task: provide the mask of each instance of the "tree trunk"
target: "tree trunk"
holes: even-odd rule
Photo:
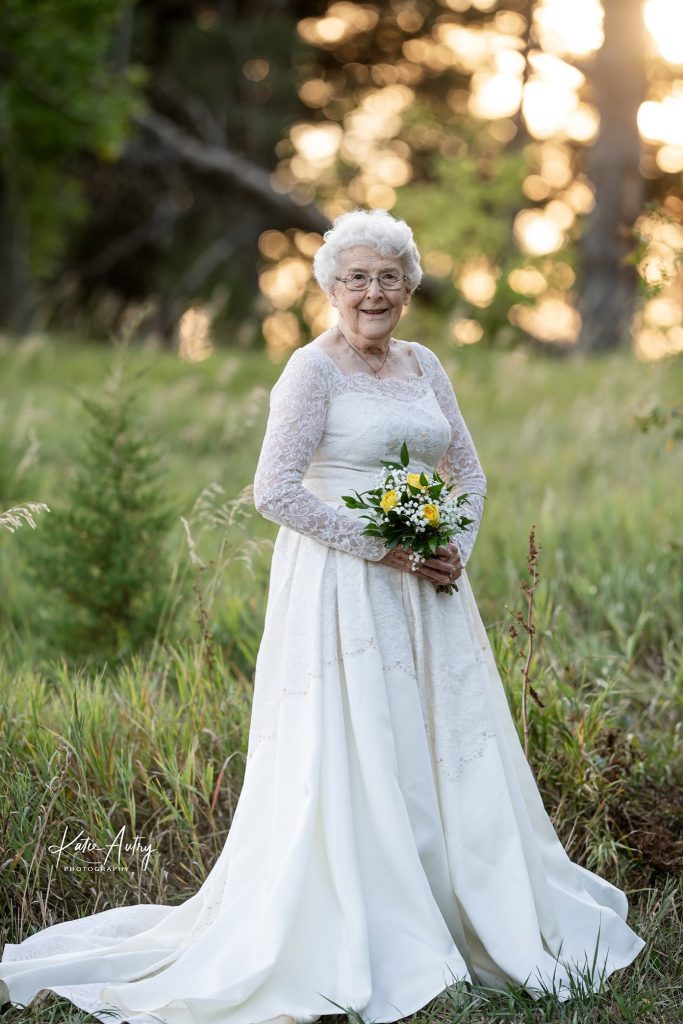
[[[37,293],[29,272],[27,238],[21,219],[21,206],[16,202],[8,169],[0,174],[0,323],[10,334],[21,336],[29,331],[34,322],[38,306]]]
[[[605,41],[595,60],[593,79],[601,130],[588,158],[588,172],[595,190],[595,205],[582,240],[581,278],[579,302],[582,324],[577,350],[590,353],[614,349],[631,342],[631,322],[635,306],[638,278],[636,269],[626,258],[635,245],[632,230],[643,204],[643,184],[639,166],[641,147],[636,118],[639,106],[645,97],[643,0],[603,0],[605,15]]]

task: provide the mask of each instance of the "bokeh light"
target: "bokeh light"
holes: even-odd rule
[[[683,3],[679,0],[647,0],[644,9],[644,16],[645,24],[662,57],[671,64],[678,65],[683,64]]]
[[[298,181],[314,180],[326,169],[334,163],[342,140],[342,127],[332,121],[318,124],[299,123],[292,126],[290,130],[290,138],[297,154],[289,161],[289,168]]]
[[[316,46],[327,47],[334,47],[354,36],[367,32],[374,28],[380,18],[378,12],[371,7],[343,1],[334,3],[328,7],[325,15],[320,18],[311,17],[302,19],[297,26],[298,32],[302,39]]]
[[[286,235],[280,231],[272,230],[267,230],[261,234],[258,240],[258,244],[259,250],[264,257],[270,260],[276,260],[284,258],[289,251],[289,243]]]
[[[261,290],[275,307],[279,309],[289,309],[299,299],[303,296],[306,285],[310,277],[310,266],[307,261],[294,257],[287,257],[276,265],[262,271],[259,278]]]
[[[540,270],[534,267],[521,267],[513,269],[508,276],[508,282],[511,288],[519,294],[531,297],[539,295],[545,291],[547,287],[547,280]]]
[[[509,312],[509,318],[512,323],[539,340],[550,343],[572,344],[576,342],[580,330],[581,320],[578,313],[562,294],[547,293],[534,306],[513,305]]]
[[[658,101],[647,101],[641,104],[638,113],[638,126],[642,136],[649,141],[661,142],[674,147],[683,146],[683,81],[679,81],[674,84],[670,93]]]
[[[667,220],[646,213],[636,221],[636,229],[646,243],[646,251],[638,265],[638,269],[647,284],[652,287],[661,288],[680,278],[680,254],[683,250],[683,225],[672,220]],[[675,204],[671,203],[664,205],[673,206],[673,216],[681,217],[683,203],[679,199]]]
[[[526,209],[519,212],[515,218],[513,231],[517,242],[521,250],[529,255],[539,256],[551,253],[561,248],[565,242],[565,234],[553,219],[540,209]]]
[[[194,306],[187,309],[180,318],[178,327],[179,335],[179,346],[178,350],[180,358],[188,362],[200,362],[210,357],[213,351],[213,343],[211,339],[212,316],[210,310],[204,306]]]
[[[532,71],[523,92],[522,111],[530,134],[540,139],[565,136],[583,142],[589,142],[596,136],[599,124],[597,112],[586,103],[580,101],[579,92],[585,82],[585,76],[573,66],[551,54],[532,51],[528,58]]]
[[[293,313],[285,311],[277,311],[266,317],[262,324],[262,330],[266,343],[267,352],[275,361],[279,361],[300,344],[301,340],[301,333],[298,319]]]
[[[480,308],[486,308],[492,301],[495,295],[498,271],[485,257],[478,257],[466,262],[457,274],[455,278],[457,285],[465,299],[472,304]]]
[[[451,332],[452,338],[457,345],[466,345],[475,344],[480,341],[483,335],[483,327],[477,321],[466,318],[458,318],[451,324]]]
[[[683,146],[679,145],[664,145],[657,150],[656,159],[657,166],[665,173],[670,174],[678,174],[683,171]]]
[[[491,146],[503,150],[518,134],[520,116],[531,138],[529,168],[521,188],[530,205],[516,214],[512,233],[520,252],[535,263],[505,270],[508,287],[536,304],[519,306],[512,318],[520,327],[547,341],[573,342],[578,331],[578,316],[568,296],[574,277],[565,260],[551,260],[577,233],[576,220],[592,212],[596,200],[590,180],[578,170],[577,148],[594,143],[601,125],[585,76],[592,74],[589,60],[604,43],[604,11],[599,0],[539,0],[533,7],[531,28],[518,10],[497,10],[496,0],[439,0],[443,13],[429,24],[426,8],[406,2],[392,5],[393,31],[405,32],[399,60],[363,62],[359,37],[378,28],[377,40],[386,27],[383,14],[376,5],[331,2],[321,16],[301,19],[298,34],[311,45],[343,55],[335,68],[311,64],[311,77],[299,85],[299,97],[312,112],[311,120],[296,122],[276,149],[280,162],[272,176],[273,187],[300,202],[316,200],[328,219],[357,206],[393,209],[419,166],[415,153],[433,151],[456,160],[467,152],[467,143],[444,138],[440,125],[410,116],[418,88],[427,79],[456,73],[443,96],[455,117],[486,121]],[[270,264],[261,273],[262,292],[275,311],[287,312],[297,305],[305,323],[318,332],[330,324],[330,308],[310,276],[310,261],[321,240],[318,234],[270,232],[261,235],[259,251]],[[683,171],[683,82],[670,78],[653,89],[639,109],[638,128],[648,147],[642,159],[650,177]],[[425,271],[434,278],[451,279],[467,302],[484,311],[495,299],[501,270],[484,257],[473,254],[464,264],[439,243],[422,254]],[[677,31],[683,5],[676,0],[646,0],[644,30],[665,59],[675,65],[683,58],[683,32]],[[641,274],[650,285],[670,273],[658,238],[652,238]],[[470,344],[482,337],[477,322],[460,316],[452,328],[454,343]],[[287,345],[294,333],[293,322],[277,318],[269,328],[274,344]],[[486,16],[468,21],[458,15],[477,9]],[[641,329],[659,330],[649,311]],[[258,78],[265,70],[252,61],[249,73]]]
[[[446,277],[450,275],[453,269],[453,258],[449,253],[439,250],[434,250],[425,252],[422,261],[425,272],[437,277]]]
[[[468,103],[470,114],[483,119],[505,118],[514,115],[518,110],[522,97],[522,80],[520,76],[507,73],[496,73],[476,72],[472,79],[472,90]]]
[[[663,214],[648,213],[639,218],[636,227],[645,244],[645,252],[637,269],[654,292],[632,320],[636,354],[641,360],[650,362],[683,352],[683,275],[680,258],[683,251],[683,201],[674,196],[669,196],[664,204]]]
[[[265,80],[268,76],[270,72],[270,65],[268,61],[264,59],[256,58],[248,61],[244,64],[242,69],[245,77],[249,80],[255,82],[259,82]]]
[[[603,10],[599,0],[543,0],[535,8],[533,18],[534,26],[544,51],[562,56],[577,57],[586,57],[600,48],[603,41]]]

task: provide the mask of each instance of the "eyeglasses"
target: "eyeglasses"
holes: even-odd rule
[[[404,282],[407,278],[405,274],[400,274],[394,271],[385,271],[379,275],[375,276],[360,272],[354,272],[344,277],[336,277],[336,280],[342,281],[348,290],[355,291],[362,291],[368,288],[373,280],[377,280],[382,290],[396,290],[402,287]]]

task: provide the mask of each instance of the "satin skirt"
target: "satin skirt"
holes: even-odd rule
[[[628,899],[620,889],[570,860],[552,826],[523,753],[488,639],[464,570],[455,594],[441,594],[421,577],[349,555],[282,526],[274,546],[264,632],[258,655],[244,784],[224,848],[198,893],[178,906],[149,904],[116,908],[51,926],[5,948],[0,967],[0,995],[18,1005],[28,1004],[42,988],[65,997],[100,1020],[147,1024],[260,1024],[267,1021],[307,1023],[323,1015],[353,1009],[367,1020],[390,1023],[413,1013],[458,980],[500,989],[512,981],[536,996],[549,989],[564,1001],[587,966],[595,966],[590,988],[633,961],[645,943],[626,923]]]

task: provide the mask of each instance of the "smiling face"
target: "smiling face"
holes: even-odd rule
[[[339,326],[343,333],[349,333],[367,341],[379,343],[390,337],[402,314],[404,305],[410,303],[411,291],[406,281],[400,289],[383,291],[376,277],[382,273],[392,270],[401,275],[405,272],[398,257],[382,255],[369,246],[359,245],[344,250],[339,256],[337,270],[338,277],[344,277],[355,272],[368,273],[373,279],[368,287],[360,291],[350,291],[342,281],[337,281],[330,295],[330,302],[338,310]]]

